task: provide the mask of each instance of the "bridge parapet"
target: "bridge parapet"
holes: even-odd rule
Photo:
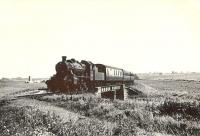
[[[120,85],[112,85],[106,86],[96,87],[97,89],[96,95],[102,98],[107,98],[115,100],[115,99],[126,100],[128,98],[128,94],[124,84]]]

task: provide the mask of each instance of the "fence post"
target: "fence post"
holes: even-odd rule
[[[116,90],[114,90],[114,96],[113,100],[116,100]]]
[[[101,97],[101,87],[97,87],[97,90],[96,95],[99,97]]]

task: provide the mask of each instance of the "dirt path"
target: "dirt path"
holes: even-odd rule
[[[8,106],[19,107],[30,106],[35,109],[37,109],[45,113],[49,113],[48,112],[51,114],[54,114],[60,117],[64,123],[70,121],[75,122],[80,119],[84,119],[85,117],[73,112],[68,111],[62,108],[55,106],[50,103],[40,101],[33,99],[19,99],[14,101]]]

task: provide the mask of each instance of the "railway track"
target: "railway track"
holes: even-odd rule
[[[22,91],[21,93],[13,94],[12,96],[1,99],[4,100],[9,100],[10,101],[23,98],[36,98],[45,96],[50,95],[56,94],[58,93],[47,92],[47,90],[43,89],[45,90],[37,89],[39,90],[27,91],[28,92]]]
[[[47,96],[48,95],[52,95],[56,93],[49,93],[45,92],[47,93],[35,94],[30,94],[24,95],[16,96],[16,98],[27,98],[40,97]]]
[[[64,92],[66,93],[58,92],[47,92],[47,90],[46,89],[42,90],[43,89],[39,89],[37,90],[33,90],[35,91],[24,93],[26,94],[22,94],[15,96],[13,96],[15,97],[11,99],[15,100],[13,99],[26,98],[34,98],[32,99],[41,97],[45,96],[54,95],[59,95],[66,94],[66,95],[81,94],[85,92],[77,91],[76,91],[68,93]]]

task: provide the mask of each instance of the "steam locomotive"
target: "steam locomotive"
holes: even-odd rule
[[[57,63],[55,67],[56,71],[56,74],[54,75],[48,80],[46,82],[48,90],[55,92],[59,91],[60,92],[70,92],[82,90],[94,90],[95,87],[102,86],[110,85],[125,84],[133,84],[135,75],[132,73],[122,69],[105,65],[101,64],[93,64],[92,62],[83,60],[80,62],[74,59],[68,59],[68,61],[66,56],[62,56],[62,61]]]

